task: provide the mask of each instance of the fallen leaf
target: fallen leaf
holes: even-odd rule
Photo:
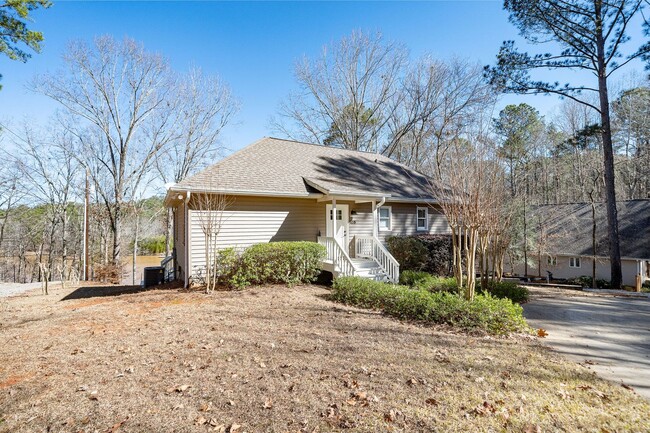
[[[266,409],[271,409],[273,406],[272,400],[270,399],[266,399],[263,405],[263,408]]]
[[[548,334],[545,329],[541,328],[540,327],[537,331],[537,336],[541,338],[544,338],[549,335]]]
[[[126,417],[125,419],[119,422],[114,424],[107,432],[108,433],[113,433],[117,431],[129,418],[130,417]]]
[[[542,431],[540,426],[531,424],[527,424],[523,429],[522,432],[525,433],[541,433]]]
[[[635,390],[630,386],[624,383],[621,383],[621,386],[626,389],[633,391]]]
[[[195,420],[194,424],[199,426],[207,423],[207,419],[201,416]]]
[[[175,391],[180,393],[184,392],[192,386],[190,385],[181,385],[175,389]]]
[[[408,380],[407,383],[410,386],[415,386],[417,383],[418,382],[414,379],[412,378]]]
[[[234,423],[233,423],[229,426],[228,431],[228,433],[234,433],[238,432],[241,428],[241,425]]]
[[[425,402],[426,404],[434,406],[438,406],[439,404],[439,402],[434,398],[429,398],[425,400]]]
[[[90,400],[98,400],[98,391],[96,390],[94,390],[90,392],[88,396]]]

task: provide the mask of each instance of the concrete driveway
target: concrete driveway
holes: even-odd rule
[[[544,341],[557,351],[570,359],[587,365],[604,378],[631,386],[640,394],[650,399],[650,299],[589,295],[578,292],[546,291],[542,289],[531,289],[531,301],[524,305],[524,313],[530,325],[536,328],[544,328],[549,334]]]

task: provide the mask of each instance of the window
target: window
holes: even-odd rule
[[[341,221],[342,219],[342,211],[341,209],[337,209],[337,221]],[[332,208],[331,210],[330,208],[330,212],[329,216],[330,220],[332,220],[333,212]]]
[[[580,268],[581,266],[581,261],[579,257],[571,257],[570,260],[569,266],[573,268]]]
[[[556,266],[557,264],[557,258],[553,256],[548,256],[547,259],[547,265],[550,266]]]
[[[417,220],[416,225],[417,231],[427,231],[428,229],[428,208],[424,207],[417,207]]]
[[[379,220],[379,231],[391,231],[392,226],[392,222],[391,207],[389,206],[383,206],[379,208],[378,216]]]

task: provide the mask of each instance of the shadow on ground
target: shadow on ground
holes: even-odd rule
[[[132,294],[156,290],[168,290],[181,288],[182,286],[178,281],[169,283],[152,286],[145,288],[141,286],[114,285],[98,286],[88,286],[80,287],[64,297],[61,301],[73,300],[100,297],[105,297],[118,296],[128,294]]]

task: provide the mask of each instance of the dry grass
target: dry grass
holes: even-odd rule
[[[51,296],[32,295],[8,299],[0,317],[0,432],[174,432],[237,431],[241,432],[388,431],[517,431],[619,432],[628,431],[650,431],[650,405],[631,391],[597,378],[589,369],[563,360],[530,338],[500,339],[468,336],[399,322],[368,311],[336,305],[324,299],[325,289],[315,286],[289,288],[273,286],[237,292],[218,292],[212,295],[168,289],[129,294],[61,300],[66,294],[59,290]],[[95,289],[105,295],[108,289]]]

